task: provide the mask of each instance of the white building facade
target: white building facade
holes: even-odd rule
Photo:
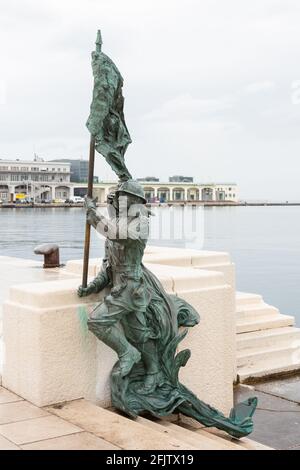
[[[229,202],[236,203],[239,201],[238,186],[234,183],[212,183],[208,184],[194,183],[174,183],[148,182],[140,182],[144,189],[145,197],[148,202],[173,203],[200,201],[211,202]],[[116,182],[105,183],[99,183],[94,185],[94,196],[97,197],[99,202],[105,202],[108,194],[116,188]],[[75,189],[75,194],[84,195],[85,185],[78,185]]]
[[[56,201],[63,202],[75,196],[84,196],[87,192],[87,183],[71,183],[71,170],[69,162],[56,161],[41,161],[37,158],[35,161],[7,160],[0,159],[0,202],[5,203],[25,200],[38,203],[46,201]],[[205,184],[190,182],[165,182],[147,180],[140,182],[144,189],[146,200],[151,203],[172,203],[204,201],[208,202],[230,202],[237,203],[239,199],[237,185],[233,183],[209,183]],[[100,203],[105,203],[108,194],[116,188],[117,182],[111,182],[94,183],[94,195]]]
[[[3,202],[13,202],[24,199],[36,202],[48,201],[58,199],[65,200],[73,196],[73,186],[70,182],[70,163],[35,161],[11,160],[6,160],[0,159],[0,200]]]

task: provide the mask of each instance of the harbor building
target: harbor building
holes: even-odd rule
[[[25,200],[38,203],[58,200],[62,202],[75,196],[85,196],[87,192],[87,161],[79,160],[60,159],[55,161],[44,161],[37,157],[32,161],[16,160],[8,160],[0,159],[0,202],[5,203]],[[145,197],[149,203],[173,203],[202,201],[207,202],[238,202],[238,186],[234,183],[195,183],[192,177],[177,176],[169,178],[169,182],[162,182],[156,177],[138,178],[144,189]],[[94,195],[100,203],[105,203],[107,196],[117,185],[117,181],[105,182],[98,182],[97,176],[94,181]]]
[[[235,183],[210,183],[204,184],[200,183],[170,182],[165,183],[154,181],[140,181],[141,185],[143,186],[146,200],[150,203],[197,202],[203,201],[208,202],[231,202],[236,203],[239,201],[238,188]],[[106,201],[107,196],[116,186],[117,182],[101,182],[94,185],[94,196],[98,197],[98,201],[102,203]],[[74,195],[84,196],[87,191],[87,185],[81,185],[74,188]]]
[[[88,180],[88,169],[89,163],[87,160],[79,159],[72,159],[62,158],[60,159],[56,159],[52,161],[54,162],[65,163],[69,163],[70,165],[70,181],[78,183],[83,182],[87,182]]]
[[[3,202],[14,202],[24,199],[36,202],[48,201],[57,199],[61,200],[65,200],[73,196],[73,187],[70,183],[70,163],[54,162],[48,162],[37,158],[33,161],[17,160],[8,160],[0,159],[0,200]]]
[[[66,163],[70,163],[70,170],[71,174],[70,181],[73,182],[77,183],[88,182],[88,178],[89,164],[88,160],[80,159],[73,159],[61,158],[63,159],[59,159],[53,160],[53,162]],[[94,182],[98,184],[98,177],[94,176]]]

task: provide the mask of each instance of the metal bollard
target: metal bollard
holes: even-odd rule
[[[45,244],[37,246],[34,250],[34,253],[40,255],[44,255],[44,263],[43,267],[46,269],[51,268],[55,268],[60,266],[59,251],[59,246],[56,244]]]

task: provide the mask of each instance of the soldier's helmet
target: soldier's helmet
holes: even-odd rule
[[[138,197],[142,200],[144,204],[147,202],[144,196],[144,191],[141,185],[135,180],[129,180],[124,182],[120,183],[116,191],[116,195],[120,192],[122,192],[133,195]]]

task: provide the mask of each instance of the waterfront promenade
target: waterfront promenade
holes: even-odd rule
[[[235,389],[236,397],[259,396],[260,404],[255,417],[255,430],[251,439],[233,440],[218,431],[197,426],[191,421],[174,416],[171,422],[140,418],[134,422],[110,409],[107,379],[115,357],[103,344],[96,353],[95,342],[80,329],[76,312],[79,301],[74,290],[80,282],[82,260],[69,261],[66,267],[44,270],[40,261],[21,260],[17,258],[1,257],[1,304],[5,301],[3,336],[2,340],[3,382],[0,391],[0,448],[20,449],[191,449],[235,450],[275,448],[280,449],[298,448],[300,436],[292,430],[291,424],[297,415],[297,396],[298,376],[288,379],[282,378],[274,382],[260,383],[253,390],[243,386]],[[144,260],[153,272],[158,275],[168,291],[174,291],[188,299],[200,310],[201,323],[187,338],[184,345],[191,348],[193,361],[183,372],[183,378],[200,395],[227,412],[232,405],[233,382],[239,374],[240,360],[233,346],[236,341],[246,343],[241,350],[244,361],[251,352],[251,361],[263,361],[263,350],[268,357],[275,351],[275,363],[286,357],[282,346],[287,330],[293,334],[293,319],[270,310],[262,303],[259,295],[241,293],[235,294],[234,266],[227,253],[149,247]],[[96,259],[90,263],[90,275],[94,276],[102,260]],[[271,373],[270,358],[265,363],[263,377]],[[97,375],[95,364],[102,359],[101,374]],[[237,319],[237,337],[230,332]],[[68,325],[68,335],[64,334],[61,322]],[[266,341],[266,333],[273,335],[270,346]],[[278,349],[274,351],[275,337],[279,338]],[[266,324],[266,318],[277,325]],[[293,373],[298,374],[297,363]],[[236,300],[232,304],[232,294]]]

